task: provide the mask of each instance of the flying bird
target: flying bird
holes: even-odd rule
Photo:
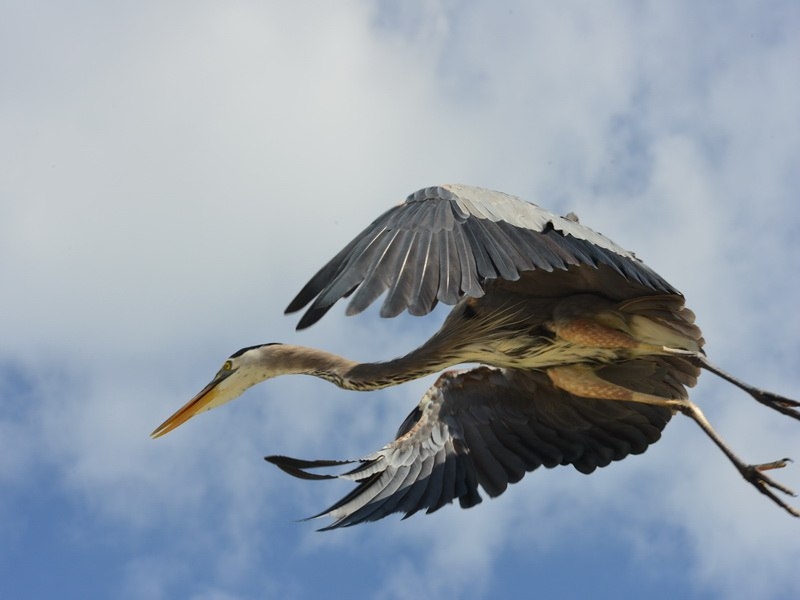
[[[426,342],[402,357],[383,362],[359,363],[322,350],[273,342],[244,348],[230,355],[211,382],[151,434],[158,438],[199,413],[232,401],[256,383],[284,374],[309,374],[350,390],[368,391],[395,385],[466,363],[480,363],[476,368],[444,371],[401,425],[393,441],[359,461],[301,460],[280,455],[265,458],[291,475],[307,479],[342,478],[356,483],[351,493],[314,517],[331,516],[330,529],[379,519],[391,513],[431,512],[457,499],[463,508],[481,502],[479,487],[494,498],[535,468],[570,465],[585,474],[631,455],[642,453],[657,440],[676,411],[693,419],[749,483],[795,517],[800,513],[781,498],[796,494],[767,475],[770,470],[786,466],[788,458],[762,464],[747,464],[728,447],[687,394],[703,369],[715,373],[774,410],[800,420],[800,402],[750,386],[712,364],[704,355],[702,335],[680,292],[630,252],[580,223],[575,215],[560,216],[511,195],[464,185],[445,185],[421,189],[377,218],[312,277],[285,310],[288,314],[306,308],[297,329],[313,326],[340,299],[349,298],[346,314],[358,314],[383,295],[382,317],[429,314],[439,302],[454,306],[439,330]],[[354,463],[354,467],[334,475],[315,470]]]

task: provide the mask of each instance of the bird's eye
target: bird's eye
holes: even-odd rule
[[[226,371],[230,371],[231,370],[233,365],[231,360],[227,360],[224,364],[222,368],[222,370]]]

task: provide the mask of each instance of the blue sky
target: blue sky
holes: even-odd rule
[[[277,379],[155,441],[147,434],[205,384],[228,354],[243,346],[275,340],[317,346],[363,361],[403,354],[434,331],[445,313],[380,321],[375,310],[347,319],[340,308],[301,334],[282,309],[316,269],[378,214],[420,187],[455,181],[503,190],[559,212],[576,211],[583,222],[631,249],[684,293],[704,331],[711,360],[757,384],[799,398],[800,169],[800,6],[794,2],[435,2],[296,2],[38,3],[6,1],[0,26],[0,332],[0,596],[217,600],[320,597],[336,591],[366,598],[555,596],[578,597],[792,598],[800,596],[800,525],[746,484],[693,423],[677,416],[649,452],[584,477],[570,468],[532,473],[499,498],[465,511],[457,508],[325,533],[298,519],[313,514],[347,491],[346,483],[294,481],[261,459],[276,452],[311,458],[357,458],[385,444],[433,379],[370,394],[346,392],[307,377]],[[748,461],[800,457],[799,426],[706,374],[692,394],[722,435]],[[797,462],[775,477],[800,491]]]

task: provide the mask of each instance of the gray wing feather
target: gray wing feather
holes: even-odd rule
[[[600,234],[576,222],[509,195],[469,186],[447,185],[419,190],[407,198],[406,202],[387,211],[373,222],[311,278],[287,307],[286,312],[295,312],[309,305],[297,328],[308,327],[321,318],[336,302],[357,290],[348,307],[347,314],[357,314],[388,290],[381,312],[382,316],[395,316],[404,310],[416,315],[428,314],[439,301],[452,305],[465,295],[479,297],[485,293],[485,282],[498,279],[516,282],[524,271],[565,269],[571,266],[608,266],[621,278],[642,287],[644,292],[677,293],[675,289],[633,255]]]
[[[404,237],[404,241],[406,245],[406,252],[398,266],[398,275],[388,293],[381,310],[381,314],[387,317],[397,316],[411,304],[413,300],[418,273],[418,268],[420,263],[419,256],[421,252],[421,245],[415,241],[419,236],[419,232],[407,231]]]
[[[465,231],[461,228],[455,228],[452,232],[453,238],[457,253],[457,264],[461,267],[460,280],[460,289],[465,294],[472,297],[480,297],[483,293],[479,277],[477,275],[477,269],[475,257],[469,245]]]
[[[400,427],[396,439],[377,452],[360,460],[354,469],[338,475],[308,474],[309,469],[331,467],[353,461],[305,461],[283,457],[266,457],[292,475],[312,479],[338,477],[356,482],[356,487],[341,500],[312,518],[327,516],[335,519],[325,530],[375,520],[396,512],[409,516],[423,509],[430,513],[457,499],[463,508],[480,503],[479,487],[493,497],[539,466],[571,465],[586,474],[632,454],[640,454],[659,438],[671,415],[669,409],[640,404],[579,398],[555,387],[543,373],[481,367],[467,371],[443,373]],[[684,368],[667,362],[646,366],[651,359],[636,359],[605,374],[624,381],[633,375],[646,379],[641,387],[678,394],[676,387],[658,382],[666,370]]]
[[[475,470],[478,482],[490,497],[495,497],[505,491],[506,483],[502,467],[493,456],[488,446],[482,442],[483,434],[480,430],[480,426],[476,423],[467,421],[464,425],[464,437],[466,446],[470,449],[470,453]]]
[[[419,315],[424,315],[435,307],[437,300],[437,294],[439,283],[439,260],[438,256],[439,248],[439,236],[434,232],[427,232],[427,250],[424,256],[424,265],[420,274],[419,283],[413,303],[410,307],[412,314]]]
[[[507,237],[503,235],[502,230],[497,223],[486,220],[476,220],[472,221],[478,229],[477,235],[487,252],[497,274],[501,278],[508,281],[516,281],[519,277],[519,270],[530,270],[530,262],[519,254],[516,250],[508,241]]]

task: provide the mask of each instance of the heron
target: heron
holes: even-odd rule
[[[776,411],[800,420],[800,402],[750,385],[709,362],[703,350],[704,338],[680,292],[632,253],[584,225],[571,213],[563,217],[511,195],[467,185],[442,185],[419,190],[377,218],[316,273],[288,305],[286,314],[305,309],[296,329],[311,327],[339,300],[349,298],[346,315],[359,314],[383,295],[380,316],[428,315],[439,302],[453,306],[440,328],[427,341],[404,356],[382,362],[360,363],[323,350],[273,342],[243,348],[230,355],[210,382],[151,434],[159,438],[201,412],[226,404],[259,382],[285,374],[309,374],[349,390],[377,390],[443,371],[400,426],[393,441],[359,460],[305,460],[279,455],[264,457],[290,475],[311,480],[341,478],[355,483],[350,494],[311,518],[331,517],[330,529],[376,520],[393,513],[432,512],[457,500],[464,509],[482,502],[479,488],[493,498],[537,468],[571,465],[583,474],[644,451],[659,439],[670,418],[679,411],[694,421],[750,484],[795,518],[800,513],[783,499],[796,494],[767,474],[790,463],[788,458],[757,464],[747,463],[734,453],[687,394],[703,369],[718,375]],[[471,369],[452,368],[476,363]]]

